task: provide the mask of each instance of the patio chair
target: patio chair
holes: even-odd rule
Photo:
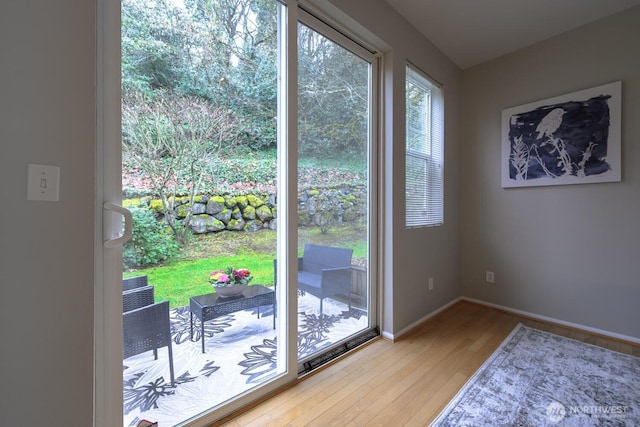
[[[143,286],[145,287],[136,288],[122,292],[123,300],[123,313],[142,307],[153,304],[154,302],[154,286]]]
[[[168,351],[171,385],[175,386],[172,346],[172,341],[170,328],[169,309],[169,301],[164,301],[149,305],[129,311],[123,313],[123,359],[152,350],[156,361],[158,358],[158,349],[167,346]]]
[[[320,299],[320,315],[323,311],[323,300],[327,297],[337,295],[344,295],[348,297],[349,311],[351,311],[351,298],[352,276],[351,258],[353,250],[349,249],[310,244],[305,244],[303,256],[298,258],[298,289],[312,294]],[[277,285],[276,269],[277,260],[274,260],[274,279]]]
[[[123,291],[125,291],[141,287],[147,286],[148,284],[148,279],[146,275],[141,275],[143,276],[139,276],[123,279]]]

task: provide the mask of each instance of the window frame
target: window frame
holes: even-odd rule
[[[406,67],[405,88],[405,228],[417,228],[439,226],[444,224],[444,99],[441,85],[430,78],[423,72],[408,62]],[[409,85],[423,91],[423,99],[418,103],[427,104],[420,107],[426,111],[413,112],[409,98]],[[411,126],[416,114],[423,116],[424,121],[415,126]],[[420,147],[416,147],[415,139],[416,135],[420,140]],[[420,128],[418,136],[411,131],[416,128]],[[415,163],[422,163],[422,166]]]

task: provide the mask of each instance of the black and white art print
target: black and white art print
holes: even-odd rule
[[[621,181],[621,81],[608,84],[508,109],[502,110],[502,188],[513,187],[615,182]]]

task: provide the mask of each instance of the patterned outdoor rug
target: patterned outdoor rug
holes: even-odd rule
[[[431,425],[437,426],[640,426],[640,358],[612,351],[524,326],[520,323],[501,345],[471,378]]]
[[[190,338],[190,313],[188,307],[181,307],[170,311],[175,381],[175,386],[171,387],[167,348],[158,349],[158,361],[155,360],[151,351],[123,360],[124,426],[135,426],[140,419],[159,421],[161,426],[173,426],[199,414],[208,409],[260,384],[276,373],[276,332],[273,328],[273,307],[260,307],[260,319],[256,309],[241,311],[217,318],[205,323],[205,354],[201,349],[201,333],[197,318],[192,342]],[[319,317],[319,300],[308,293],[299,297],[299,316],[298,353],[300,358],[312,354],[342,339],[367,328],[368,322],[366,313],[354,308],[349,312],[347,305],[328,298],[324,300],[323,315]]]

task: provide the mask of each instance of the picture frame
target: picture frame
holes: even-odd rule
[[[502,188],[614,182],[621,182],[621,103],[622,81],[611,83],[502,110],[502,139],[501,162]]]

